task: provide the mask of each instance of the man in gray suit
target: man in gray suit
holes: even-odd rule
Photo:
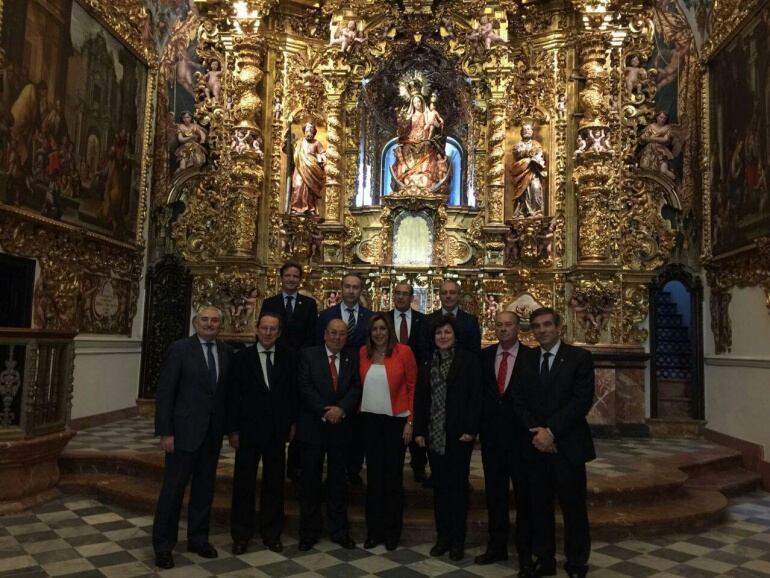
[[[164,478],[156,509],[153,527],[153,546],[158,567],[168,569],[174,566],[172,551],[177,541],[179,516],[186,486],[192,479],[188,513],[188,550],[206,558],[215,558],[219,555],[209,541],[209,521],[215,486],[217,464],[225,429],[227,372],[231,355],[231,347],[216,338],[221,329],[222,311],[210,305],[199,308],[193,322],[196,335],[173,342],[161,371],[156,400],[155,433],[160,436],[160,444],[165,454]]]

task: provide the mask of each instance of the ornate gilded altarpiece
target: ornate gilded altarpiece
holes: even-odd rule
[[[145,242],[146,201],[149,193],[156,86],[156,56],[152,47],[141,39],[146,12],[137,0],[73,0],[0,2],[2,41],[0,68],[3,84],[2,195],[0,199],[0,247],[5,252],[37,259],[39,274],[34,291],[33,324],[37,328],[130,335],[139,291]]]
[[[703,63],[706,71],[702,87],[702,108],[710,114],[704,115],[702,156],[704,201],[703,238],[703,260],[711,290],[710,303],[712,328],[716,353],[730,352],[732,338],[729,311],[732,289],[736,287],[761,286],[766,292],[768,309],[770,309],[770,190],[767,179],[770,162],[770,49],[770,3],[765,0],[719,2],[714,6],[712,35],[704,47]]]
[[[665,162],[675,152],[666,119],[655,114],[656,69],[635,70],[629,63],[648,62],[654,49],[653,7],[643,0],[516,1],[334,0],[314,5],[300,1],[250,0],[234,4],[212,0],[196,3],[196,51],[203,68],[197,72],[193,117],[156,134],[151,230],[153,247],[174,247],[193,271],[193,304],[216,303],[225,310],[225,333],[233,339],[251,339],[260,301],[277,290],[279,265],[289,258],[300,262],[306,273],[303,289],[325,306],[336,302],[340,273],[355,270],[366,280],[366,301],[371,308],[390,308],[390,290],[396,280],[406,277],[416,285],[427,309],[434,308],[441,280],[450,276],[462,282],[464,307],[482,318],[485,339],[493,339],[493,314],[502,308],[515,309],[524,319],[537,305],[551,305],[566,313],[565,338],[592,347],[597,359],[597,403],[591,416],[595,423],[616,427],[643,424],[649,281],[670,258],[682,236],[682,211],[692,207],[692,189],[683,204],[683,181]],[[169,169],[168,134],[174,132],[184,148],[183,165]],[[160,79],[158,102],[168,102],[167,79]],[[190,43],[192,19],[178,31]]]

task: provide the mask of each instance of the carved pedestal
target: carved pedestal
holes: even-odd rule
[[[76,433],[72,431],[63,431],[26,440],[0,442],[0,514],[9,514],[19,512],[36,505],[58,497],[59,492],[55,487],[58,483],[60,475],[58,464],[58,458],[65,446]]]

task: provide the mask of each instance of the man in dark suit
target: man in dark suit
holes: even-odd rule
[[[285,444],[294,435],[297,401],[296,374],[296,358],[291,351],[277,343],[281,332],[281,318],[277,313],[265,312],[258,320],[256,346],[245,349],[234,356],[229,375],[228,430],[230,445],[236,450],[231,513],[231,533],[233,540],[233,554],[238,555],[245,553],[249,542],[256,530],[255,493],[257,471],[260,458],[263,464],[259,517],[259,529],[264,544],[273,552],[281,552],[283,548],[281,540],[284,518],[284,482]]]
[[[513,484],[516,515],[515,542],[521,571],[526,574],[532,567],[532,530],[531,499],[529,495],[524,463],[521,458],[522,451],[530,436],[515,415],[513,404],[513,390],[538,377],[530,371],[528,356],[532,350],[518,341],[519,325],[518,315],[510,311],[502,311],[497,314],[495,321],[496,336],[499,342],[484,349],[481,354],[481,363],[484,374],[482,412],[480,434],[488,517],[489,540],[486,552],[476,557],[475,562],[482,565],[508,560],[508,539],[510,526],[509,511],[509,485]]]
[[[539,379],[529,381],[514,389],[514,407],[519,418],[533,436],[524,457],[528,462],[527,473],[532,499],[534,523],[533,552],[537,559],[530,576],[555,576],[555,540],[554,495],[558,498],[564,519],[566,570],[570,577],[583,577],[587,573],[591,544],[586,502],[586,463],[596,457],[593,443],[586,417],[593,403],[594,393],[594,366],[591,354],[588,350],[563,343],[560,338],[561,316],[551,308],[540,308],[530,313],[530,324],[534,335],[540,346],[530,357],[530,369],[538,373]]]
[[[316,302],[313,298],[302,295],[297,291],[302,281],[302,270],[299,264],[292,262],[287,262],[280,268],[281,286],[281,292],[263,301],[260,313],[260,317],[268,312],[278,314],[282,321],[282,329],[278,343],[283,346],[298,354],[301,348],[310,346],[315,343],[315,333],[318,314]]]
[[[394,308],[391,312],[394,327],[400,343],[408,345],[414,354],[418,367],[425,356],[426,342],[428,338],[428,331],[427,316],[411,307],[414,291],[412,285],[406,281],[402,281],[393,286],[393,302]],[[426,480],[425,470],[427,463],[427,454],[426,449],[419,446],[413,440],[409,446],[411,458],[409,463],[413,471],[415,481],[422,483]]]
[[[481,331],[477,317],[460,309],[459,304],[461,287],[456,280],[445,280],[441,286],[439,295],[442,307],[430,315],[428,321],[429,325],[444,315],[452,315],[455,319],[458,332],[456,337],[458,345],[474,353],[479,353],[481,349]],[[426,355],[432,355],[434,347],[431,340],[426,340]]]
[[[321,503],[322,499],[322,474],[325,457],[327,464],[326,499],[330,535],[332,540],[347,549],[355,549],[355,543],[350,536],[347,512],[347,499],[346,460],[353,433],[348,417],[356,412],[361,396],[361,385],[358,370],[358,354],[346,349],[347,327],[343,320],[331,319],[324,333],[324,344],[302,350],[298,380],[300,403],[297,425],[297,439],[300,444],[302,475],[300,481],[300,551],[308,551],[319,539],[322,527]]]
[[[347,323],[347,336],[346,347],[357,360],[360,347],[366,343],[368,321],[372,314],[371,310],[361,305],[360,300],[363,287],[363,280],[357,273],[344,275],[341,282],[341,291],[342,299],[341,303],[321,311],[317,325],[317,343],[323,343],[325,338],[325,331],[331,319],[341,319]],[[347,418],[353,429],[353,440],[349,447],[349,454],[347,468],[349,480],[352,484],[360,486],[363,482],[360,475],[365,457],[365,443],[359,416],[357,412]]]
[[[300,349],[314,344],[318,313],[315,299],[302,295],[298,291],[302,281],[303,272],[301,266],[294,262],[287,262],[280,268],[281,286],[281,292],[263,301],[260,313],[260,317],[268,312],[278,314],[282,321],[282,329],[278,344],[286,347],[296,355],[299,355]],[[286,468],[288,477],[295,482],[299,476],[299,453],[296,442],[292,441],[289,446]]]
[[[217,307],[202,306],[192,321],[197,334],[172,343],[161,371],[156,399],[155,433],[160,436],[160,444],[165,454],[164,477],[156,509],[153,527],[153,546],[158,567],[168,569],[174,566],[172,551],[177,541],[179,516],[186,487],[192,478],[188,514],[188,551],[196,553],[205,558],[216,558],[219,554],[209,541],[209,521],[215,487],[217,463],[225,431],[227,374],[231,353],[230,347],[216,338],[221,328],[222,313]]]

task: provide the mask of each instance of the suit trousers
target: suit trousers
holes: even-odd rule
[[[366,512],[367,535],[373,539],[398,542],[402,528],[403,504],[403,470],[406,447],[403,442],[403,432],[406,418],[370,413],[361,413],[366,444],[367,460]]]
[[[468,508],[468,482],[470,462],[474,442],[447,441],[444,455],[429,450],[429,457],[434,485],[434,510],[435,520],[439,542],[447,543],[455,547],[464,547],[465,542]]]
[[[347,472],[349,476],[360,475],[366,455],[366,442],[363,433],[363,424],[361,414],[358,412],[347,418],[351,423],[353,431],[351,444],[348,449]]]
[[[349,447],[341,444],[322,444],[300,443],[301,463],[300,492],[300,539],[313,541],[320,538],[323,525],[321,510],[323,495],[322,475],[325,458],[327,463],[326,494],[326,506],[329,532],[332,539],[338,539],[349,534],[349,523],[347,513],[348,485],[346,465]]]
[[[534,462],[528,463],[527,475],[532,496],[533,514],[535,520],[533,538],[533,552],[538,560],[549,561],[555,559],[555,527],[554,496],[558,499],[564,522],[565,550],[566,561],[565,568],[568,572],[582,573],[586,571],[591,548],[591,543],[586,501],[586,469],[585,464],[574,465],[561,453],[554,454],[539,454]]]
[[[260,494],[259,521],[259,530],[263,541],[275,541],[280,539],[284,522],[284,486],[285,444],[281,442],[269,442],[261,445],[242,444],[236,453],[233,486],[231,514],[231,534],[234,541],[246,541],[252,538],[257,528],[256,501],[256,483],[258,464],[262,461],[262,476]]]
[[[177,542],[179,520],[185,489],[192,478],[188,510],[188,521],[187,534],[188,546],[197,547],[205,545],[209,540],[210,513],[215,489],[217,464],[222,444],[222,437],[216,436],[209,430],[200,446],[194,452],[176,451],[165,454],[165,465],[162,485],[156,508],[153,526],[153,547],[155,552],[171,552]]]
[[[424,474],[428,461],[426,448],[422,448],[413,441],[409,444],[410,460],[410,466],[415,473],[420,472]]]
[[[515,544],[520,564],[526,565],[531,562],[532,550],[532,522],[531,499],[525,464],[521,459],[517,449],[506,446],[495,439],[486,442],[482,439],[481,451],[485,482],[485,491],[488,515],[489,549],[496,552],[507,552],[510,527],[510,495],[509,488],[512,483],[516,515],[515,530]]]

